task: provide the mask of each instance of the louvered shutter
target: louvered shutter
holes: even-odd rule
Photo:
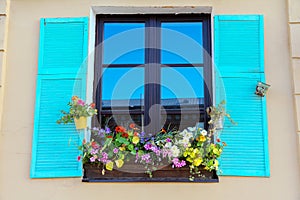
[[[62,125],[56,124],[56,120],[60,117],[60,110],[68,110],[67,104],[72,96],[75,95],[85,99],[86,81],[86,64],[85,60],[87,56],[88,22],[87,18],[56,18],[54,19],[41,19],[40,24],[40,37],[39,58],[36,91],[36,101],[34,123],[33,142],[32,147],[31,178],[75,177],[82,175],[82,163],[77,161],[77,157],[80,153],[78,149],[80,142],[80,135],[76,130],[74,124]]]
[[[266,107],[266,97],[260,97],[254,94],[257,82],[260,81],[264,82],[264,64],[263,17],[258,15],[245,15],[241,16],[214,16],[215,44],[216,104],[222,100],[226,100],[226,108],[233,118],[238,124],[237,126],[232,126],[229,121],[225,121],[224,129],[221,134],[221,139],[229,145],[225,148],[220,160],[221,170],[219,175],[252,176],[269,176],[268,138]]]

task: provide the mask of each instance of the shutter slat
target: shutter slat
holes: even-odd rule
[[[223,153],[220,159],[220,175],[253,176],[269,176],[269,165],[267,135],[266,103],[265,99],[254,94],[257,82],[264,81],[263,50],[263,29],[262,16],[215,16],[215,43],[216,87],[216,101],[217,103],[224,99],[226,102],[226,109],[238,126],[231,125],[229,121],[225,120],[224,128],[221,134],[221,139],[227,143]]]
[[[74,124],[62,125],[56,124],[56,120],[60,118],[60,111],[69,109],[67,104],[72,96],[76,95],[82,98],[85,97],[86,79],[86,69],[85,64],[87,44],[87,18],[78,18],[66,19],[41,19],[40,47],[39,58],[39,66],[37,80],[36,99],[32,153],[31,174],[31,178],[77,177],[82,175],[82,163],[77,161],[77,156],[81,153],[77,147],[81,142],[80,134],[75,128]]]

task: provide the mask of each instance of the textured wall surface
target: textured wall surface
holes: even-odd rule
[[[9,12],[8,14],[9,8],[9,0],[0,0],[0,131],[1,129],[1,124],[3,113],[3,103],[5,88],[5,84],[4,84],[6,73],[6,60],[7,48],[7,44],[8,32],[7,34],[8,28],[8,18]]]
[[[300,11],[300,1],[296,0],[288,0],[289,12],[289,20],[288,20],[290,35],[290,51],[292,63],[291,66],[292,66],[292,70],[294,82],[294,91],[295,103],[296,107],[295,109],[297,117],[297,130],[299,141],[299,153],[300,151],[300,14],[299,9]]]
[[[299,10],[292,9],[293,18],[289,19],[289,9],[286,0],[190,0],[186,1],[176,0],[113,0],[107,1],[99,0],[11,0],[9,16],[7,54],[4,103],[2,126],[0,137],[0,200],[9,200],[25,199],[38,200],[117,199],[125,200],[142,198],[146,200],[161,199],[207,199],[214,200],[221,199],[240,200],[266,199],[279,200],[285,199],[292,200],[300,200],[300,185],[298,155],[298,140],[296,132],[297,123],[295,119],[295,112],[292,67],[289,43],[289,25],[292,35],[299,36],[298,24],[294,23],[299,17]],[[106,183],[96,184],[82,183],[80,178],[62,179],[41,179],[31,180],[29,176],[30,166],[36,77],[38,60],[39,22],[40,18],[49,17],[70,17],[89,16],[91,6],[212,6],[214,15],[221,14],[263,14],[265,19],[265,66],[266,82],[272,85],[267,95],[268,120],[269,128],[269,145],[271,174],[270,178],[226,177],[220,177],[220,182],[215,184],[163,183],[153,183],[149,184],[141,183]],[[299,70],[299,46],[293,44],[293,69]],[[297,43],[298,38],[290,38]],[[298,0],[294,0],[295,4],[299,5]],[[300,97],[297,105],[299,111]]]

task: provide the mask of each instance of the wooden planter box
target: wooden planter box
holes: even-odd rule
[[[122,168],[118,169],[114,169],[111,171],[105,170],[105,175],[102,175],[102,165],[100,168],[96,165],[88,164],[84,164],[83,169],[84,167],[84,173],[82,181],[85,182],[192,182],[190,183],[197,182],[218,182],[218,177],[215,171],[210,172],[206,170],[201,170],[202,177],[198,177],[196,174],[194,181],[189,181],[190,171],[188,166],[181,168],[173,168],[169,165],[159,169],[153,172],[153,176],[151,179],[148,174],[144,173],[145,170],[143,165],[133,164],[125,164]]]

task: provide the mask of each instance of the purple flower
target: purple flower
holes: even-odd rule
[[[106,133],[110,133],[111,132],[110,128],[106,127],[105,130]]]
[[[141,138],[144,138],[145,134],[145,132],[141,132],[140,135]]]
[[[148,143],[144,145],[144,147],[146,150],[150,150],[152,146],[152,144]]]
[[[139,158],[139,155],[137,151],[136,156],[135,163],[137,163]]]
[[[178,158],[174,158],[172,161],[173,163],[172,167],[175,168],[173,167],[180,168],[186,165],[186,164],[185,160],[179,161],[179,159]]]
[[[105,130],[101,128],[98,133],[99,136],[104,134]]]
[[[166,156],[171,157],[172,153],[171,150],[167,149],[163,149],[162,152],[163,158],[164,158],[168,157]]]
[[[142,161],[145,161],[146,163],[150,163],[151,161],[150,155],[149,154],[145,154],[141,156]]]
[[[100,158],[100,162],[107,163],[108,161],[108,154],[106,152],[102,152],[102,158]]]
[[[168,138],[167,137],[166,142],[171,142],[171,140],[172,139]]]
[[[150,148],[151,150],[152,151],[157,155],[159,156],[161,152],[159,148],[160,147],[153,146]]]
[[[113,151],[113,153],[117,154],[119,150],[118,148],[114,148]]]
[[[92,130],[97,131],[100,129],[96,127],[93,127]]]
[[[98,153],[99,149],[92,149],[91,152],[92,155],[94,155]]]
[[[91,157],[90,160],[91,162],[95,162],[95,157]]]

